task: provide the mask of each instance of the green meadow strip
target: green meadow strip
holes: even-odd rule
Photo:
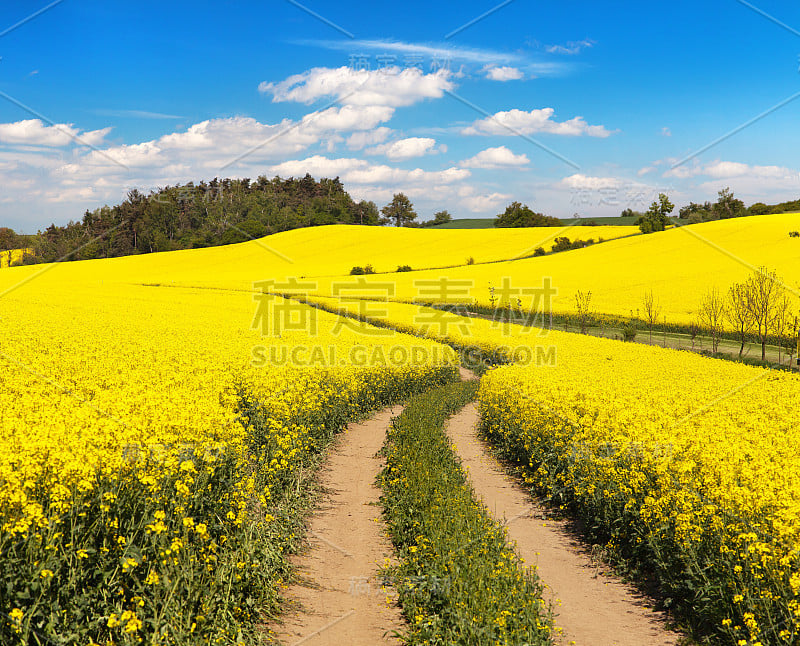
[[[523,567],[518,556],[508,542],[504,528],[491,517],[477,500],[444,431],[446,419],[475,398],[477,385],[474,381],[443,386],[413,398],[389,431],[387,442],[387,465],[381,476],[382,499],[390,535],[398,554],[399,564],[389,569],[386,576],[396,584],[408,628],[403,637],[407,644],[431,646],[461,644],[473,646],[523,644],[531,646],[552,644],[552,614],[542,598],[543,586],[532,572]]]

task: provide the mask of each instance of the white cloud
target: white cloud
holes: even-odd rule
[[[250,117],[234,117],[201,121],[185,130],[164,135],[158,139],[135,144],[113,146],[101,151],[95,151],[69,162],[56,172],[62,178],[88,182],[99,176],[126,176],[126,167],[142,178],[151,177],[162,184],[167,180],[166,170],[185,167],[189,176],[183,179],[192,179],[191,173],[203,177],[212,174],[223,174],[254,167],[265,161],[295,154],[312,146],[322,143],[330,153],[336,144],[345,141],[341,134],[368,131],[392,117],[394,109],[387,106],[357,106],[345,105],[307,114],[299,121],[284,120],[276,124],[264,124]],[[232,164],[240,156],[240,161]]]
[[[380,127],[373,130],[367,130],[354,133],[347,138],[347,146],[351,151],[360,150],[368,146],[379,144],[384,142],[391,135],[392,131],[389,127]]]
[[[484,70],[488,79],[502,82],[522,79],[524,75],[522,71],[517,68],[509,66],[486,66]]]
[[[471,168],[482,168],[486,169],[499,168],[518,167],[523,166],[529,163],[528,157],[524,154],[516,155],[509,149],[503,146],[484,149],[473,157],[460,162],[460,166]]]
[[[394,161],[405,160],[424,155],[434,151],[434,147],[436,143],[435,139],[429,138],[412,137],[374,147],[365,151],[366,154],[381,154]]]
[[[110,131],[111,127],[87,132],[82,132],[71,124],[60,124],[46,125],[39,119],[30,119],[16,122],[0,124],[0,143],[16,145],[22,145],[52,147],[63,147],[71,144],[96,146],[102,143],[105,137]]]
[[[587,176],[583,174],[574,174],[564,178],[557,183],[558,186],[574,189],[585,189],[594,190],[608,188],[617,188],[621,186],[623,182],[621,179],[612,177],[599,177]]]
[[[706,164],[697,164],[690,166],[684,164],[668,170],[664,173],[664,177],[673,177],[684,178],[704,176],[720,179],[729,179],[742,177],[763,179],[782,180],[790,179],[796,181],[798,177],[798,172],[789,168],[772,165],[766,166],[754,165],[738,162],[716,160]]]
[[[444,70],[428,74],[415,67],[403,69],[392,67],[376,70],[358,70],[346,67],[334,68],[314,68],[303,73],[291,76],[278,83],[261,82],[259,92],[272,94],[274,102],[292,101],[309,104],[322,98],[332,98],[343,104],[367,106],[389,106],[393,107],[408,106],[429,98],[440,98],[446,90],[452,90],[454,85],[449,79],[449,72]]]
[[[460,188],[458,192],[459,200],[459,206],[473,213],[484,213],[502,210],[503,206],[509,203],[513,199],[511,195],[494,192],[490,193],[478,193],[474,187],[470,186],[465,186]]]
[[[349,182],[353,184],[388,184],[400,186],[411,185],[450,184],[470,177],[470,171],[465,169],[451,168],[439,171],[427,171],[420,168],[409,170],[395,168],[385,165],[372,165],[366,160],[355,158],[332,158],[316,155],[305,159],[287,161],[270,167],[271,172],[284,176],[301,176],[309,173],[316,177],[327,177],[340,176],[343,182]]]
[[[571,41],[564,45],[554,45],[546,46],[545,48],[548,53],[571,55],[576,55],[586,48],[591,48],[594,44],[594,42],[590,40],[586,39],[579,41]]]
[[[532,109],[528,112],[517,109],[506,111],[497,112],[493,116],[475,121],[472,125],[462,130],[460,134],[469,135],[503,135],[545,133],[558,135],[575,136],[584,135],[603,138],[613,134],[602,125],[588,125],[582,117],[578,116],[563,122],[558,122],[552,119],[554,108]]]
[[[772,165],[755,165],[739,162],[717,160],[702,165],[695,161],[693,165],[685,164],[666,171],[663,176],[685,179],[696,178],[705,180],[696,185],[695,190],[713,198],[720,189],[728,186],[736,193],[753,201],[777,202],[787,199],[795,199],[800,189],[800,173],[796,170],[787,167]]]
[[[371,50],[386,54],[391,51],[408,56],[421,56],[442,64],[452,61],[483,64],[498,64],[522,61],[523,57],[519,54],[455,45],[451,43],[440,45],[413,43],[382,39],[332,40],[300,40],[298,44],[318,46],[335,50],[354,51],[360,53]]]
[[[639,176],[640,177],[653,172],[657,170],[656,166],[647,166],[642,168],[637,171],[637,176]]]

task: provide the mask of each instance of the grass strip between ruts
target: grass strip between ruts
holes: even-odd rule
[[[525,567],[507,539],[505,529],[491,517],[476,497],[444,431],[445,420],[475,398],[477,385],[473,381],[436,388],[412,399],[390,429],[387,440],[387,465],[381,476],[382,498],[390,534],[400,561],[387,572],[397,587],[408,628],[403,637],[407,644],[445,645],[552,644],[552,614],[542,597],[543,587],[533,571]]]

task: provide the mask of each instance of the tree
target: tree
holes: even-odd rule
[[[725,312],[726,319],[736,331],[740,344],[739,356],[741,359],[747,336],[752,330],[753,320],[748,306],[747,291],[747,283],[736,283],[730,287],[727,293]]]
[[[452,217],[450,213],[446,210],[442,210],[434,214],[433,225],[443,224],[452,221]]]
[[[713,219],[727,219],[737,217],[741,217],[747,214],[744,204],[741,200],[735,198],[733,193],[728,186],[718,192],[718,200],[711,208]]]
[[[761,344],[762,351],[761,355],[762,361],[766,360],[766,344],[768,336],[774,329],[781,312],[782,302],[785,297],[785,288],[783,282],[777,275],[775,271],[768,271],[765,267],[761,267],[750,276],[746,283],[746,300],[754,328]]]
[[[18,242],[18,236],[13,229],[5,227],[0,227],[0,251],[15,249],[21,246]]]
[[[589,321],[591,317],[590,303],[592,295],[591,291],[585,292],[578,290],[575,295],[575,301],[581,333],[587,334]]]
[[[534,212],[529,207],[518,202],[514,202],[508,206],[503,214],[496,215],[494,227],[534,227],[561,226],[561,221],[557,218],[546,216],[541,213]]]
[[[706,293],[701,302],[698,316],[701,324],[710,334],[712,341],[712,351],[716,354],[723,329],[723,323],[726,309],[724,299],[717,288],[713,288]]]
[[[778,305],[778,310],[774,325],[774,330],[775,334],[778,338],[778,362],[782,363],[783,338],[787,329],[793,329],[792,320],[792,304],[788,295],[784,293],[780,299]],[[791,347],[793,339],[790,339],[789,347]]]
[[[381,222],[384,224],[394,223],[396,227],[407,226],[416,219],[417,215],[409,198],[404,193],[398,193],[393,196],[392,201],[381,209],[383,216]]]
[[[644,293],[643,302],[643,306],[646,320],[648,324],[649,332],[649,344],[652,344],[652,331],[653,327],[657,321],[661,310],[661,306],[655,297],[652,289],[651,289]]]
[[[659,231],[663,231],[669,223],[669,214],[674,209],[674,205],[670,202],[666,194],[660,193],[657,201],[652,202],[647,212],[643,215],[635,222],[643,233],[649,233]]]

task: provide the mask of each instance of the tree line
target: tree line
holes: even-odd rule
[[[169,186],[145,194],[136,189],[130,191],[122,203],[86,211],[82,220],[61,226],[53,224],[33,235],[18,234],[9,228],[0,228],[0,250],[17,249],[29,250],[15,264],[102,258],[230,244],[296,228],[340,223],[347,224],[380,225],[383,221],[375,203],[370,201],[353,201],[338,178],[316,180],[308,174],[304,178],[272,179],[262,176],[253,181],[249,179],[214,179],[208,182]]]

